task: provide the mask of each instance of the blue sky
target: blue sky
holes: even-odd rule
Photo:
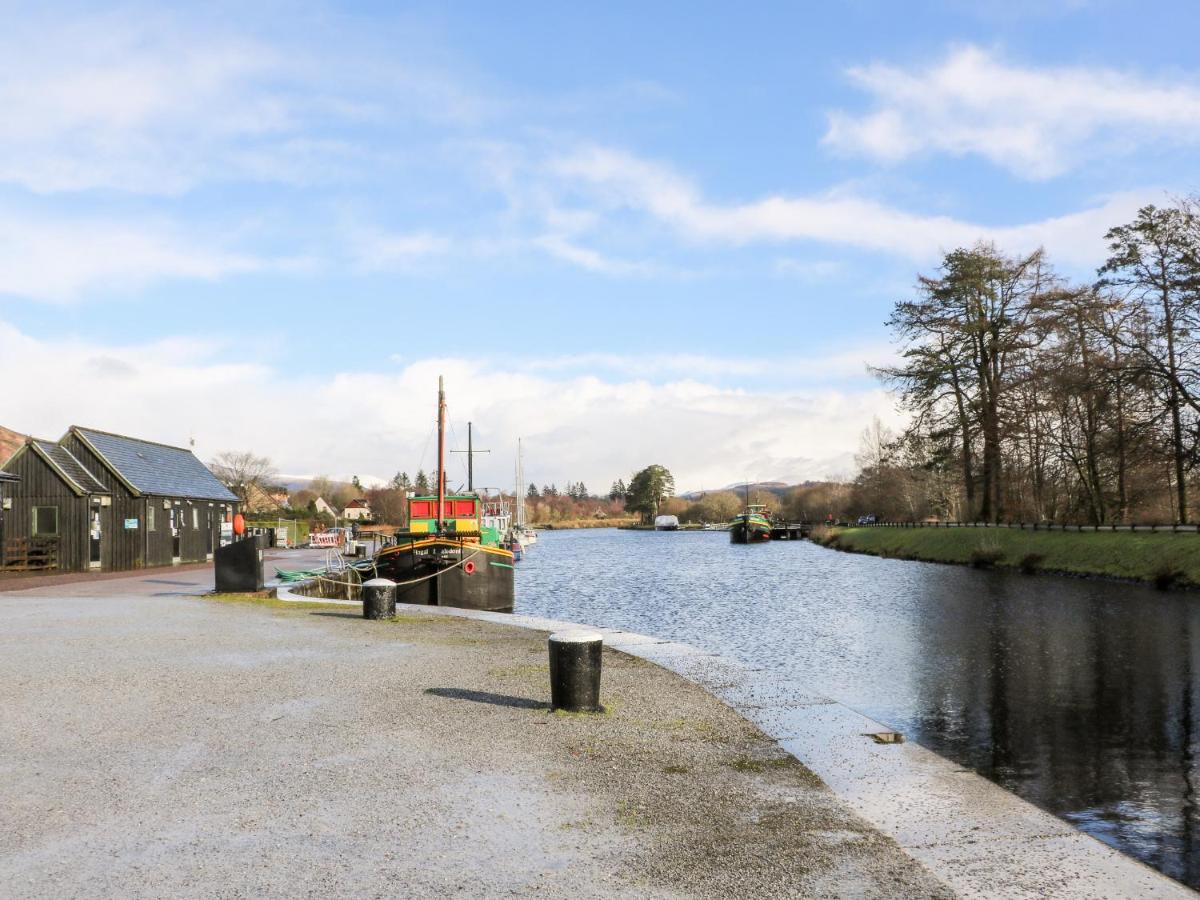
[[[1200,78],[1194,51],[1200,8],[1190,3],[1047,2],[947,3],[735,4],[388,4],[219,6],[10,6],[0,55],[0,376],[31,387],[0,411],[0,423],[51,436],[78,422],[178,443],[194,438],[201,454],[236,448],[268,453],[285,473],[390,474],[424,465],[435,374],[446,372],[458,430],[469,416],[498,452],[481,463],[487,481],[507,483],[516,436],[526,437],[533,480],[585,479],[594,488],[652,461],[671,466],[686,489],[751,477],[796,480],[850,473],[858,432],[876,415],[899,424],[892,402],[864,372],[890,354],[887,311],[947,249],[987,238],[1014,252],[1044,245],[1064,275],[1087,279],[1103,257],[1103,231],[1146,203],[1197,190]]]

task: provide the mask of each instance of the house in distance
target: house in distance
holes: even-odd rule
[[[0,469],[19,477],[19,481],[7,485],[4,533],[0,535],[0,566],[6,571],[56,570],[63,571],[116,571],[206,561],[231,533],[232,516],[238,511],[238,498],[203,465],[190,450],[73,425],[58,442],[28,438]]]

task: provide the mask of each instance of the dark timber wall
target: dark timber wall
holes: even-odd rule
[[[58,507],[58,569],[65,571],[87,571],[89,557],[88,526],[89,496],[78,496],[42,458],[30,449],[26,449],[6,466],[6,470],[21,477],[21,483],[5,485],[5,496],[12,497],[12,508],[6,512],[4,538],[6,542],[32,538],[34,507],[53,506]],[[111,507],[100,507],[103,529],[111,530]]]
[[[106,534],[109,555],[104,568],[123,570],[152,566],[171,565],[175,560],[175,540],[178,536],[180,562],[203,562],[219,544],[223,509],[233,510],[233,504],[159,496],[136,496],[75,433],[70,432],[61,443],[103,484],[112,492],[111,518],[113,526]],[[124,521],[137,519],[137,528],[126,529]],[[154,507],[152,529],[148,509]]]

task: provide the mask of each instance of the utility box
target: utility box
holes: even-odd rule
[[[215,588],[217,592],[227,593],[256,592],[264,590],[263,560],[264,536],[252,536],[218,548],[215,552]]]

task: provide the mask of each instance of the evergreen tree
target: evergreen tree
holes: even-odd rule
[[[641,513],[643,521],[652,521],[657,516],[660,502],[674,494],[674,480],[669,470],[660,465],[651,465],[635,474],[629,486],[627,500],[627,509]]]
[[[529,483],[526,495],[528,499],[538,499],[540,495],[536,485],[533,483]]]
[[[626,499],[627,489],[623,479],[618,479],[612,483],[608,497],[612,501],[623,501]]]
[[[412,488],[412,483],[406,472],[398,472],[393,478],[390,486],[394,489],[406,492]]]
[[[430,484],[428,476],[423,469],[418,471],[415,483],[415,491],[420,495],[428,495],[430,492]]]

